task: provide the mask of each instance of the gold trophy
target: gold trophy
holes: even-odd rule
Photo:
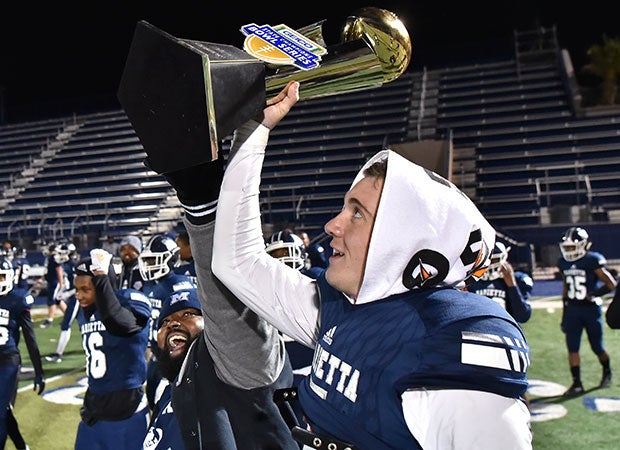
[[[304,100],[378,87],[399,77],[408,67],[411,56],[411,41],[405,26],[395,14],[383,9],[368,7],[356,11],[348,17],[342,32],[342,43],[326,47],[322,34],[323,20],[294,31],[283,25],[275,27],[250,24],[241,29],[246,34],[245,51],[229,45],[177,38],[142,20],[137,25],[119,87],[118,97],[147,154],[145,164],[158,173],[170,172],[217,159],[220,141],[236,128],[262,111],[268,98],[274,97],[290,80],[300,81],[300,99]],[[268,58],[262,59],[260,54],[280,53],[290,43],[292,56],[302,54],[301,61],[312,60],[315,66],[309,68],[298,65],[278,65]],[[252,54],[252,44],[261,39],[256,56]]]

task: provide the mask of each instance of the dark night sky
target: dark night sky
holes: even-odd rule
[[[616,38],[620,33],[620,24],[608,1],[578,2],[581,9],[571,8],[568,2],[554,2],[541,0],[462,2],[415,0],[360,2],[334,0],[310,3],[273,2],[242,6],[238,1],[207,1],[171,0],[166,2],[133,0],[117,1],[14,2],[11,11],[0,12],[0,87],[3,91],[3,113],[5,122],[9,123],[71,113],[87,104],[94,106],[117,107],[115,95],[136,24],[140,20],[145,20],[177,37],[242,46],[243,36],[238,28],[250,22],[273,25],[284,23],[295,29],[326,18],[324,34],[327,45],[338,43],[339,34],[348,15],[362,6],[375,6],[394,11],[407,26],[413,43],[411,68],[436,67],[499,55],[509,56],[513,50],[513,30],[530,30],[537,26],[551,27],[556,24],[560,46],[569,50],[576,70],[587,61],[585,53],[590,45],[601,42],[602,34]]]

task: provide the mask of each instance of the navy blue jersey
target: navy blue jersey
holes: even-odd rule
[[[19,319],[26,310],[29,314],[30,309],[34,303],[34,298],[25,289],[15,288],[4,296],[0,296],[0,364],[7,357],[11,358],[15,355],[19,355],[19,351],[18,346],[20,338],[20,328]]]
[[[143,286],[142,291],[149,299],[151,304],[151,327],[149,341],[149,346],[153,348],[157,346],[157,335],[159,316],[162,306],[163,300],[168,298],[176,291],[187,289],[195,289],[196,285],[189,277],[171,272],[157,280],[151,280],[145,281]]]
[[[522,330],[506,310],[488,298],[450,288],[408,292],[365,304],[353,305],[339,292],[330,286],[323,275],[318,280],[321,296],[321,327],[314,356],[311,375],[300,384],[299,397],[304,412],[316,432],[324,432],[365,449],[420,448],[408,428],[402,412],[401,394],[409,388],[464,389],[491,392],[505,397],[518,398],[524,394],[528,384],[526,374],[530,359],[528,346]]]
[[[147,347],[149,330],[148,323],[137,333],[127,336],[117,336],[108,332],[100,317],[99,311],[95,310],[94,314],[87,320],[83,314],[78,315],[78,321],[82,336],[82,344],[86,354],[86,367],[89,390],[96,394],[103,394],[121,390],[133,389],[142,387],[146,380],[146,361],[144,355]],[[150,317],[150,303],[147,298],[142,292],[131,289],[114,291],[122,307],[131,309],[136,316]]]
[[[28,279],[30,272],[30,264],[27,258],[21,257],[17,257],[13,259],[12,264],[15,270],[17,278],[16,281],[16,287],[29,290]]]
[[[589,251],[581,258],[575,261],[570,262],[561,257],[558,262],[558,268],[566,284],[568,301],[573,302],[589,301],[591,292],[597,288],[598,280],[595,270],[605,266],[606,260],[604,256],[597,252]]]
[[[494,280],[479,280],[468,285],[467,290],[490,298],[506,309],[513,318],[521,323],[527,322],[531,315],[531,306],[528,302],[533,288],[533,281],[530,276],[522,272],[516,271],[514,275],[517,285],[509,288],[503,278],[499,278]]]
[[[52,284],[55,286],[59,282],[56,269],[60,264],[57,263],[52,254],[46,258],[46,270],[45,279],[48,283],[48,285]]]
[[[75,267],[76,263],[74,260],[70,259],[70,260],[62,264],[62,267],[65,275],[68,282],[68,286],[65,286],[65,290],[68,290],[73,288],[74,273],[73,268]]]
[[[194,259],[190,262],[181,264],[173,269],[174,273],[186,276],[190,278],[194,283],[197,283],[197,278]]]
[[[180,429],[176,417],[173,412],[171,391],[173,389],[169,383],[165,388],[157,402],[155,410],[157,413],[151,422],[149,429],[144,441],[143,450],[150,450],[183,449],[184,445]]]

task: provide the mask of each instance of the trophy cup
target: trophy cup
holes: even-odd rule
[[[177,38],[143,20],[137,24],[118,90],[118,98],[147,154],[145,164],[159,174],[182,169],[217,159],[220,141],[240,125],[259,114],[265,106],[267,99],[273,97],[292,79],[300,82],[300,101],[378,87],[397,78],[407,69],[411,56],[411,40],[403,23],[392,12],[367,6],[348,16],[342,32],[342,42],[326,48],[322,34],[323,20],[294,31],[283,25],[284,35],[277,38],[296,49],[292,53],[304,55],[317,62],[315,67],[308,68],[291,65],[278,65],[230,45]],[[247,37],[245,47],[250,48],[252,42],[274,31],[274,27],[251,24],[241,28]],[[274,47],[270,42],[261,42],[259,52],[273,53]],[[295,47],[295,42],[301,42],[301,47]]]

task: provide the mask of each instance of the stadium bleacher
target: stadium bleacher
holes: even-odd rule
[[[560,236],[568,226],[584,225],[596,246],[611,260],[620,259],[620,245],[615,237],[620,226],[620,108],[579,108],[569,56],[549,36],[538,33],[515,34],[515,54],[491,62],[407,72],[398,79],[379,88],[300,102],[273,132],[264,165],[261,189],[264,222],[293,225],[319,238],[324,222],[340,210],[342,198],[356,172],[367,158],[383,147],[417,141],[448,141],[452,150],[451,180],[475,202],[499,232],[527,246],[535,246],[537,265],[554,265]],[[145,153],[123,110],[119,109],[43,121],[0,126],[0,152],[5,163],[0,173],[4,196],[0,200],[0,234],[28,248],[38,241],[69,239],[90,247],[103,236],[133,234],[142,236],[179,227],[183,212],[165,179],[142,164]],[[221,146],[223,158],[227,158],[231,136],[226,136]],[[544,45],[532,45],[544,38]]]

